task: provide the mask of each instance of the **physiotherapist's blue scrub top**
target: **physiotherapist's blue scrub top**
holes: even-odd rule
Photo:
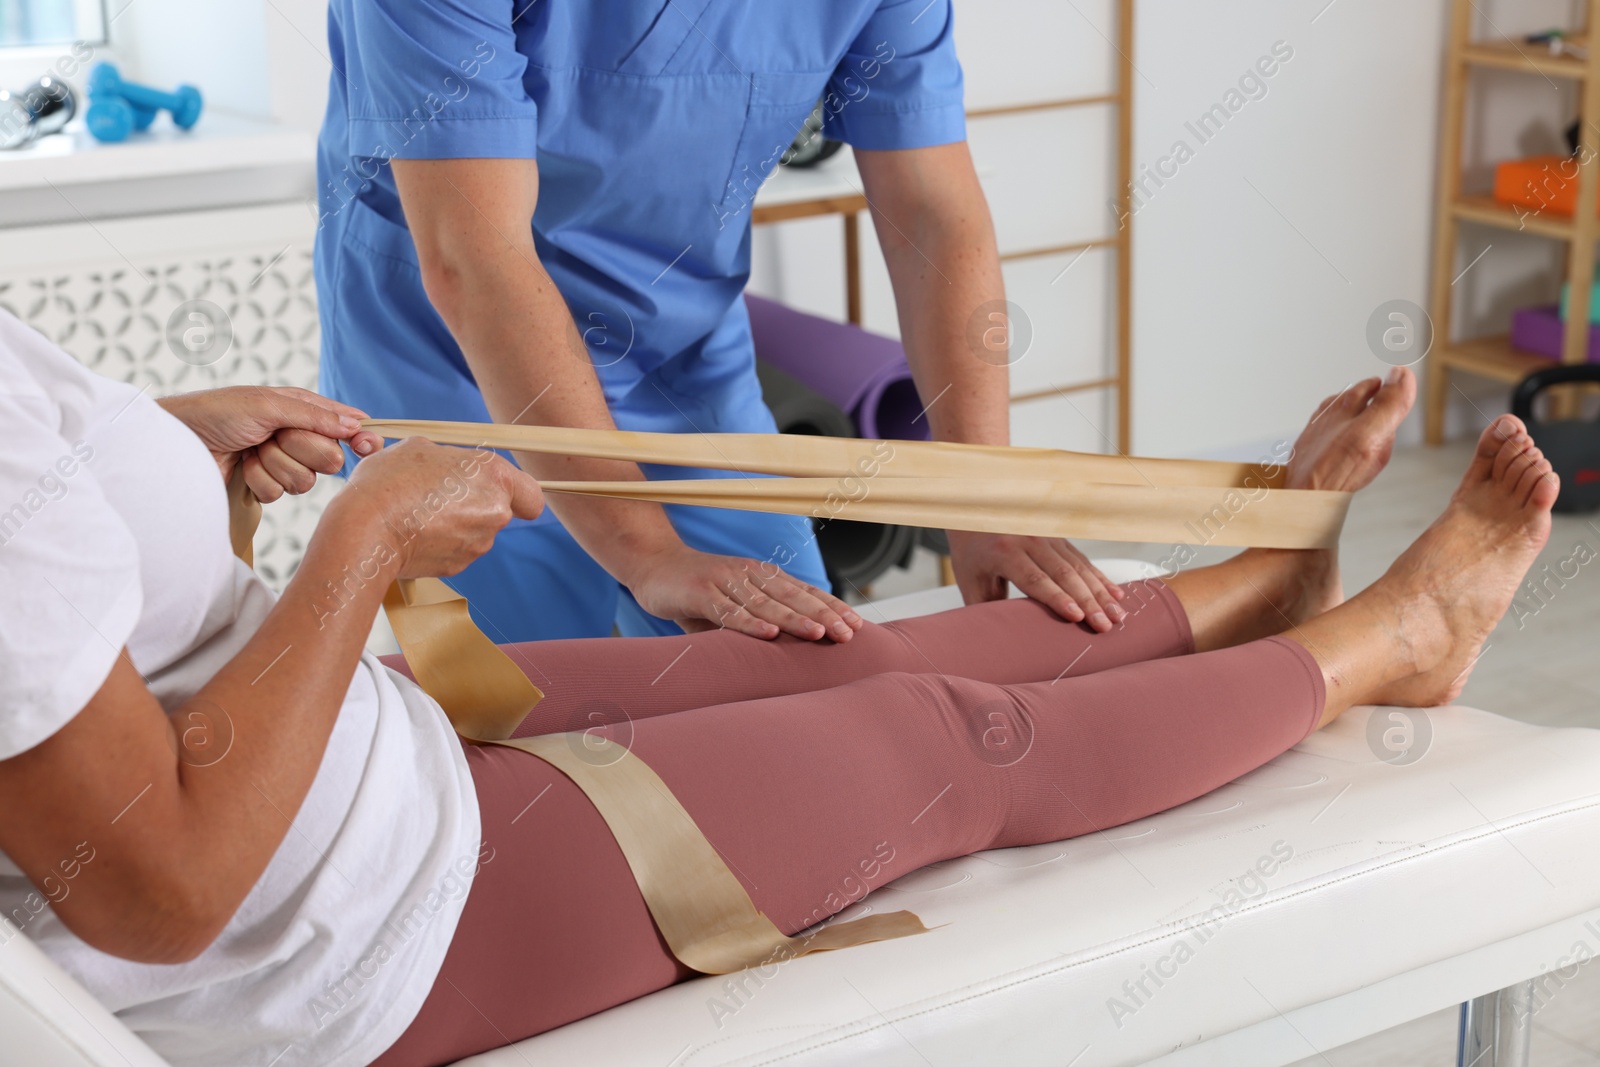
[[[760,397],[742,294],[749,272],[751,199],[820,97],[824,102],[826,135],[869,150],[922,147],[964,140],[963,81],[953,46],[949,0],[331,0],[328,31],[333,73],[318,157],[320,219],[315,266],[322,323],[322,390],[380,417],[488,421],[488,411],[459,349],[424,291],[388,159],[537,158],[541,188],[532,225],[538,256],[566,299],[619,427],[684,433],[772,430]],[[676,630],[639,612],[548,514],[503,534],[493,551],[456,580],[497,640],[609,632],[612,613],[626,633]],[[673,523],[694,547],[770,560],[826,588],[806,519],[700,509],[672,510]]]

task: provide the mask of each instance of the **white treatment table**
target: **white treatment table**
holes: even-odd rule
[[[1518,1067],[1526,1062],[1527,1017],[1513,1009],[1531,995],[1530,979],[1571,964],[1575,944],[1600,951],[1600,731],[1533,727],[1465,707],[1426,710],[1357,709],[1266,766],[1194,802],[1150,818],[1065,842],[985,853],[923,868],[883,887],[844,914],[910,908],[935,930],[920,936],[805,957],[762,971],[690,981],[505,1049],[461,1061],[460,1067],[710,1067],[718,1065],[933,1067],[986,1064],[1093,1067],[1153,1062],[1166,1067],[1266,1067],[1288,1063],[1463,1001],[1465,1063]],[[163,1062],[23,937],[4,929],[0,949],[0,1063],[47,1067],[159,1067]],[[868,618],[900,617],[953,605],[953,589],[883,602]],[[1421,759],[1381,760],[1408,746]]]

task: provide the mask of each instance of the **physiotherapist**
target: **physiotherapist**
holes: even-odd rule
[[[690,433],[774,432],[762,399],[742,292],[749,274],[752,197],[821,97],[827,136],[851,143],[894,288],[904,346],[936,440],[1007,444],[1009,424],[1007,361],[971,341],[1005,349],[1004,291],[991,219],[965,143],[962,74],[953,48],[951,0],[331,0],[329,16],[330,96],[318,152],[320,222],[314,259],[322,330],[322,391],[379,417],[458,420]],[[553,495],[538,520],[513,522],[487,554],[451,580],[496,642],[728,627],[760,637],[848,638],[863,622],[831,594],[808,518]],[[1005,597],[1008,580],[1061,614],[1105,632],[1121,614],[1117,589],[1065,540],[951,532],[951,559],[967,602]],[[741,475],[519,453],[515,458],[540,479],[608,480]]]

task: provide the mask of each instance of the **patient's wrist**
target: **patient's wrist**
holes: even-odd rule
[[[384,587],[399,577],[404,564],[406,547],[402,534],[387,519],[385,509],[370,499],[360,486],[350,485],[336,495],[325,510],[308,548],[308,560],[314,548],[324,548],[328,561],[342,574],[352,575],[365,582],[381,583]]]

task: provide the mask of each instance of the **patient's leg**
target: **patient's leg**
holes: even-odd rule
[[[1450,508],[1378,584],[1301,627],[1301,639],[1274,637],[1229,649],[1136,664],[1050,682],[1006,686],[931,674],[886,674],[825,691],[703,708],[606,729],[660,774],[763,911],[790,934],[835,913],[870,889],[926,864],[991,847],[1064,839],[1139,818],[1201,795],[1270,759],[1355,700],[1448,700],[1547,534],[1556,484],[1518,422],[1509,419],[1492,427]],[[417,1020],[379,1063],[386,1067],[442,1063],[529,1036],[669,985],[688,973],[665,949],[614,839],[580,790],[550,765],[513,749],[474,746],[466,753],[480,794],[483,832],[493,856],[478,874],[443,968]]]
[[[1186,571],[1168,579],[1191,621],[1198,651],[1205,651],[1281,633],[1343,602],[1336,551],[1294,551],[1253,548],[1222,566]],[[1356,492],[1366,487],[1386,465],[1392,453],[1396,432],[1415,400],[1415,377],[1405,368],[1396,368],[1385,382],[1373,377],[1356,383],[1321,403],[1296,441],[1286,469],[1287,488]]]
[[[1278,638],[1248,646],[1125,666],[1051,682],[1004,686],[933,674],[882,674],[834,689],[685,711],[605,729],[658,772],[742,882],[758,907],[790,934],[832,915],[873,888],[929,863],[996,846],[1062,839],[1121,823],[1198,796],[1278,754],[1312,729],[1321,707],[1321,677],[1311,656],[1298,645]],[[494,856],[477,875],[443,969],[421,1013],[397,1047],[377,1062],[385,1067],[438,1064],[546,1030],[671,984],[689,974],[666,950],[608,828],[578,788],[551,766],[518,750],[473,746],[466,753],[479,792],[483,835]]]
[[[1316,654],[1329,692],[1324,723],[1356,702],[1424,706],[1446,703],[1459,695],[1487,636],[1508,607],[1523,576],[1550,535],[1550,515],[1560,484],[1519,418],[1504,415],[1485,429],[1470,467],[1443,514],[1375,583],[1348,603],[1284,634]]]
[[[1176,597],[1158,581],[1127,584],[1129,616],[1112,633],[1097,634],[1083,624],[1064,621],[1038,602],[1018,599],[987,603],[902,621],[867,625],[843,645],[783,637],[763,642],[728,630],[659,638],[608,638],[534,643],[504,647],[546,695],[517,732],[518,736],[584,729],[625,718],[640,719],[707,706],[822,690],[885,673],[930,674],[1006,683],[1073,677],[1129,663],[1185,654],[1194,650],[1185,614]]]

